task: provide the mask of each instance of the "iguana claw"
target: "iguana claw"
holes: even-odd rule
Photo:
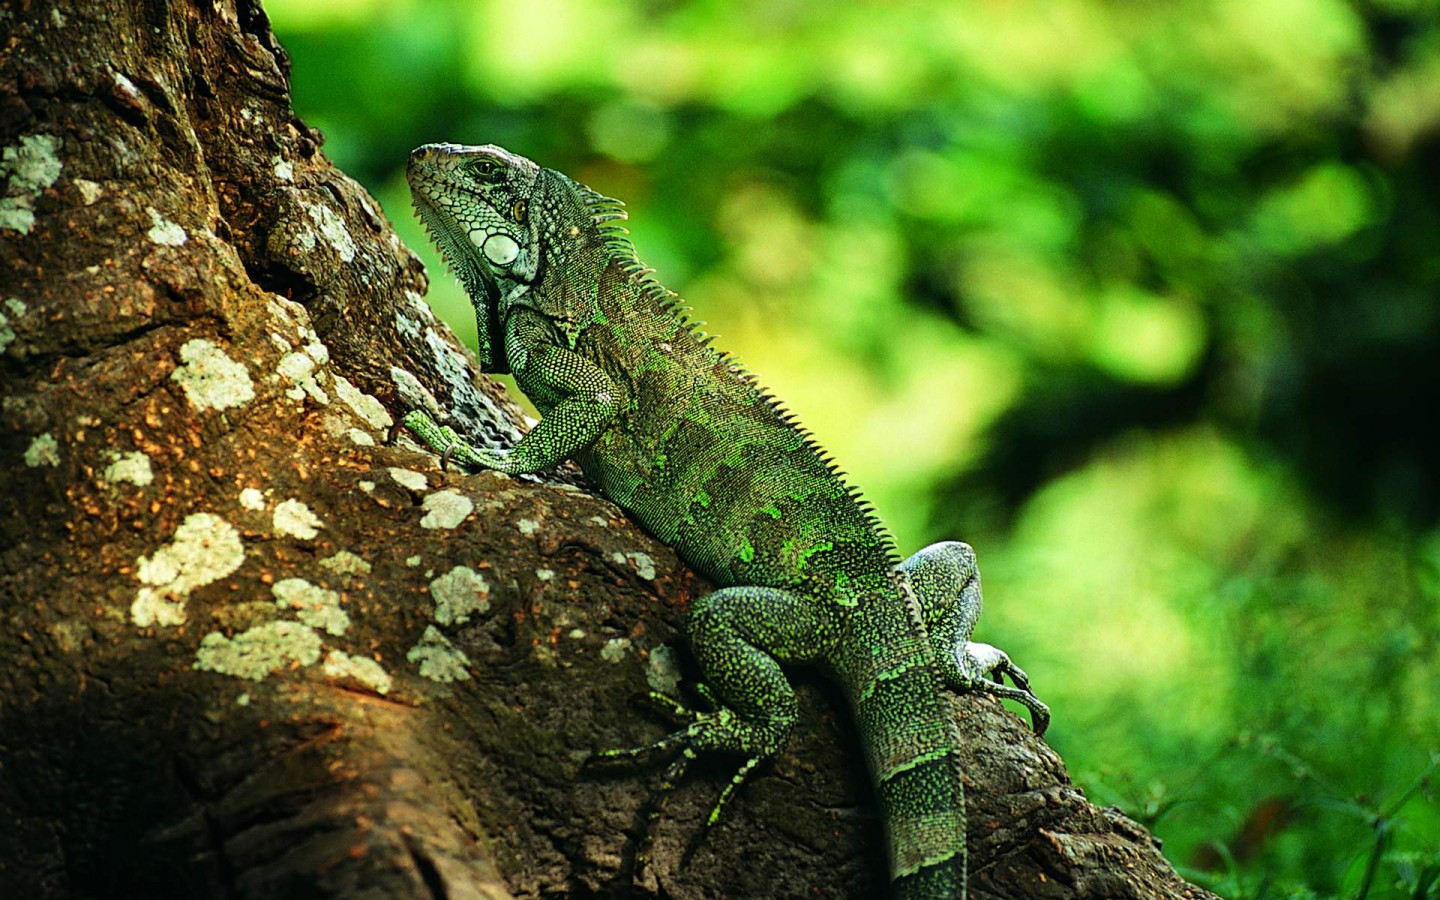
[[[653,842],[654,824],[664,811],[665,804],[701,750],[731,749],[737,727],[744,725],[732,711],[724,707],[707,686],[698,683],[694,689],[707,708],[702,710],[692,709],[663,693],[652,691],[644,697],[650,704],[676,719],[689,721],[688,725],[649,744],[631,748],[619,748],[596,751],[586,762],[587,766],[612,762],[638,760],[656,755],[677,754],[663,772],[660,784],[651,800],[639,841],[636,858],[637,868],[643,868],[648,862],[648,850]],[[756,753],[748,755],[721,792],[705,821],[706,833],[718,822],[724,808],[748,778],[772,753]]]
[[[1030,711],[1032,727],[1037,736],[1043,736],[1050,722],[1050,710],[1031,690],[1027,674],[1002,650],[989,644],[967,642],[962,649],[958,666],[946,672],[948,685],[953,689],[988,694],[1020,703]],[[1014,688],[1003,683],[1006,675],[1014,682]]]
[[[456,460],[462,465],[474,468],[504,469],[505,461],[502,455],[472,446],[451,427],[437,422],[424,410],[413,410],[405,415],[395,430],[402,428],[411,432],[421,443],[440,455],[440,468],[447,471],[451,461]]]

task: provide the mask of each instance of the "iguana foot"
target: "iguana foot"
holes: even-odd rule
[[[441,456],[441,468],[446,470],[451,459],[471,468],[505,469],[505,454],[474,447],[467,442],[451,427],[437,423],[430,415],[422,410],[413,410],[404,416],[399,426],[411,432],[425,445]]]
[[[1037,736],[1043,736],[1050,722],[1050,709],[1032,692],[1027,674],[1002,650],[989,644],[968,641],[956,648],[955,657],[939,659],[939,666],[946,686],[955,691],[984,693],[1021,703],[1030,711],[1032,726]],[[1014,682],[1014,687],[1004,684],[1006,675]]]
[[[688,725],[649,744],[638,747],[600,750],[592,755],[585,765],[630,761],[641,761],[658,756],[676,755],[665,770],[647,813],[636,856],[637,867],[642,868],[648,863],[648,850],[653,840],[654,824],[663,813],[665,804],[692,762],[703,752],[716,751],[743,754],[743,762],[721,792],[705,821],[706,832],[715,825],[727,804],[752,773],[783,746],[793,724],[793,718],[757,723],[742,717],[734,710],[721,704],[704,684],[695,687],[707,708],[691,709],[663,694],[651,692],[646,699],[673,717],[690,721]]]

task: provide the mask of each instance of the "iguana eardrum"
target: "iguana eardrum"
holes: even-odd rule
[[[476,307],[482,365],[490,372],[512,373],[543,419],[508,452],[475,448],[422,412],[410,412],[403,424],[433,448],[468,466],[528,474],[574,458],[594,485],[720,589],[692,603],[686,632],[715,707],[690,715],[689,726],[648,747],[602,753],[610,758],[659,751],[679,752],[665,783],[669,786],[698,752],[720,750],[741,753],[746,761],[722,795],[721,804],[756,766],[782,749],[797,717],[797,701],[781,665],[812,663],[842,686],[858,724],[887,830],[894,893],[909,898],[965,897],[967,857],[958,728],[940,694],[941,687],[983,691],[1026,704],[1038,733],[1048,724],[1048,710],[1031,692],[1025,675],[1000,649],[969,641],[981,609],[980,581],[972,548],[956,541],[931,545],[903,562],[882,523],[808,435],[756,381],[688,325],[676,297],[650,278],[616,221],[625,217],[620,203],[498,147],[431,144],[412,152],[407,172],[417,211]]]

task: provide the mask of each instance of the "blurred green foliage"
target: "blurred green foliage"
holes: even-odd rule
[[[627,201],[640,254],[797,413],[876,501],[904,547],[960,536],[978,546],[990,601],[982,636],[1009,648],[1056,711],[1050,737],[1091,795],[1152,826],[1184,873],[1229,897],[1440,897],[1440,813],[1434,777],[1440,753],[1440,226],[1440,14],[1432,0],[1206,0],[1153,4],[1109,0],[687,3],[658,0],[272,0],[273,24],[294,59],[295,108],[328,135],[330,157],[372,189],[433,274],[432,301],[460,334],[474,338],[468,306],[410,216],[401,170],[408,150],[424,141],[497,142]]]

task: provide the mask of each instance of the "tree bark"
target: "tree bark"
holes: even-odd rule
[[[416,405],[443,408],[477,441],[499,446],[515,440],[519,415],[424,304],[425,274],[366,193],[320,154],[321,138],[289,108],[288,61],[256,2],[18,3],[0,9],[0,144],[6,185],[0,203],[0,479],[0,896],[786,896],[879,896],[886,864],[856,737],[833,690],[799,672],[805,716],[791,745],[700,844],[701,821],[730,772],[723,763],[697,766],[656,823],[651,865],[635,872],[636,845],[657,770],[595,771],[581,765],[592,749],[648,741],[668,724],[637,710],[635,696],[694,676],[678,634],[687,600],[708,588],[610,504],[576,488],[573,472],[538,480],[445,472],[407,440],[384,442],[392,420]],[[994,700],[956,699],[967,737],[972,897],[1207,897],[1177,878],[1140,826],[1086,802],[1054,754]]]

